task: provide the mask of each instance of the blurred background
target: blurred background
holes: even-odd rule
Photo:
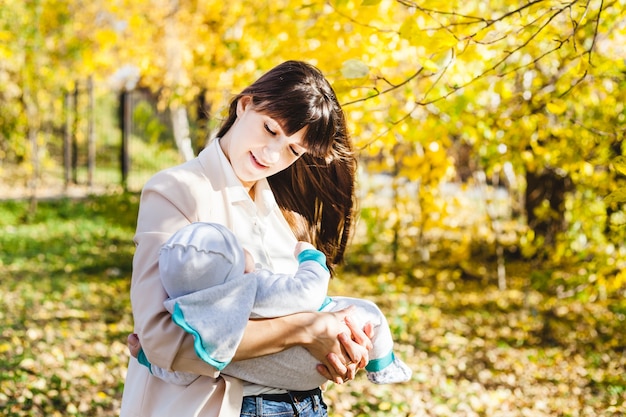
[[[455,1],[359,0],[258,1],[128,0],[1,0],[0,11],[0,273],[11,278],[5,281],[0,370],[0,404],[11,415],[115,415],[123,383],[125,334],[132,329],[127,294],[137,196],[147,178],[159,170],[195,157],[217,130],[230,98],[270,68],[288,59],[304,60],[322,69],[342,102],[359,156],[359,223],[337,291],[377,297],[389,314],[402,350],[415,361],[416,381],[398,398],[389,400],[389,392],[335,387],[329,394],[339,415],[580,416],[623,415],[625,396],[626,236],[624,139],[626,135],[626,2],[622,0]],[[52,345],[68,345],[68,334],[52,330],[69,320],[103,324],[98,315],[105,314],[101,357],[117,358],[112,380],[96,376],[87,389],[68,375],[34,370],[33,344],[44,339],[48,356]],[[542,363],[535,377],[524,381],[526,364],[521,357]],[[51,355],[54,369],[70,366],[63,349]],[[89,393],[87,403],[78,399],[81,385]],[[67,299],[83,300],[73,307],[62,307]],[[30,323],[34,311],[44,317]],[[549,386],[535,394],[531,386]],[[92,290],[109,300],[93,299]],[[563,359],[566,369],[554,370]]]

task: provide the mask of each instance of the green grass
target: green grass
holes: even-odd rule
[[[137,210],[137,196],[130,195],[89,198],[84,201],[61,200],[39,203],[36,214],[31,218],[27,210],[28,204],[20,202],[5,202],[0,205],[0,275],[5,278],[1,281],[0,320],[0,408],[5,416],[115,415],[120,401],[127,358],[125,340],[132,327],[128,297],[133,248],[132,239]]]
[[[396,342],[397,352],[415,371],[411,382],[395,386],[379,386],[369,383],[361,372],[356,380],[344,385],[330,385],[326,393],[333,417],[370,416],[487,416],[491,417],[554,416],[620,416],[626,414],[625,300],[580,300],[575,297],[562,299],[529,287],[528,266],[520,262],[508,262],[509,289],[501,292],[491,282],[465,280],[443,263],[433,263],[420,266],[420,279],[403,272],[372,272],[365,275],[344,271],[331,284],[331,293],[367,298],[377,302],[387,316]],[[0,201],[0,335],[0,409],[5,416],[118,416],[128,354],[124,340],[132,328],[129,289],[138,198],[137,194],[99,196],[76,201],[67,199],[39,202],[36,214],[29,214],[27,202]],[[353,270],[372,271],[377,269],[364,267]]]

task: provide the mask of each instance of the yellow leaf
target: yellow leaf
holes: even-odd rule
[[[363,0],[362,5],[365,6],[377,5],[382,1],[380,0]]]
[[[15,37],[10,31],[6,30],[0,30],[0,41],[3,42],[7,42],[11,41],[15,39]]]
[[[428,70],[432,72],[437,72],[439,71],[439,67],[436,63],[429,59],[426,59],[421,62],[421,63],[424,69]]]
[[[419,43],[420,36],[420,30],[418,26],[414,17],[410,16],[405,20],[400,27],[399,32],[401,38],[408,40],[411,44],[415,44]]]
[[[8,48],[3,44],[0,44],[0,58],[6,59],[7,61],[14,56],[13,51]]]
[[[556,115],[560,115],[564,113],[567,109],[567,103],[562,100],[554,100],[546,104],[546,107],[549,112]]]
[[[578,76],[582,76],[588,71],[589,67],[589,63],[586,59],[582,58],[581,58],[576,68],[576,72]]]
[[[622,156],[618,156],[612,160],[612,163],[617,170],[622,174],[626,175],[626,157]]]
[[[604,199],[607,204],[619,203],[623,203],[626,202],[626,189],[621,188],[614,191],[605,197]]]
[[[472,40],[476,42],[481,42],[486,36],[492,32],[492,30],[484,28],[480,30],[472,36]]]
[[[390,403],[386,401],[382,401],[379,405],[379,409],[382,411],[388,411],[391,409],[391,405]]]
[[[95,34],[95,39],[97,43],[103,46],[107,46],[114,45],[117,40],[117,33],[112,30],[108,29],[98,30]]]
[[[433,32],[432,31],[428,39],[428,49],[435,51],[439,51],[448,49],[456,46],[458,42],[457,38],[447,31],[443,30],[437,30]]]
[[[132,28],[141,28],[144,24],[145,26],[145,21],[139,16],[135,14],[132,14],[129,20],[129,26]]]

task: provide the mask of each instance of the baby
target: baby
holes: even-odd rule
[[[305,242],[298,242],[294,253],[300,265],[294,275],[274,273],[265,269],[254,269],[254,260],[240,245],[232,232],[222,225],[214,223],[192,223],[171,236],[161,249],[159,261],[161,280],[169,298],[164,303],[176,323],[195,338],[194,346],[197,356],[224,373],[255,384],[291,390],[311,390],[327,381],[316,369],[317,360],[304,348],[296,347],[274,354],[242,361],[230,362],[234,354],[248,319],[277,317],[307,311],[337,311],[350,306],[356,306],[353,316],[361,327],[370,322],[373,326],[371,358],[365,368],[369,381],[378,384],[406,382],[411,378],[411,369],[393,353],[393,340],[385,317],[375,304],[367,300],[345,297],[326,297],[330,276],[324,254]],[[130,351],[139,358],[139,362],[149,367],[152,374],[168,382],[180,385],[188,385],[199,376],[189,373],[169,371],[150,364],[140,348]],[[219,321],[213,318],[221,314]],[[229,317],[227,325],[223,317]],[[220,341],[217,347],[214,340]]]

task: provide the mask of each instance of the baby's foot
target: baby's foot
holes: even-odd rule
[[[396,357],[393,362],[383,369],[375,372],[367,372],[368,380],[376,384],[385,384],[406,382],[411,379],[412,371],[408,366],[408,365]]]

